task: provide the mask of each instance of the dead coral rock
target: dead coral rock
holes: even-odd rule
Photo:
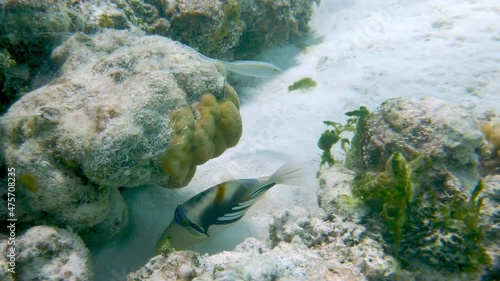
[[[228,50],[234,47],[238,41],[244,29],[244,23],[240,20],[241,14],[241,0],[217,1],[165,1],[164,6],[164,13],[170,24],[169,36],[174,39],[196,48],[206,55],[214,57],[220,57]]]
[[[262,0],[243,0],[241,11],[241,19],[245,24],[245,29],[234,51],[237,57],[241,57],[245,58],[252,57],[256,54],[271,46],[277,45],[287,41],[299,38],[310,30],[308,23],[311,17],[314,3],[319,3],[319,0],[286,0],[282,1]]]
[[[233,251],[210,255],[202,255],[192,252],[182,251],[173,253],[168,257],[158,256],[154,258],[140,270],[127,276],[128,281],[178,280],[270,280],[274,279],[283,280],[330,280],[335,281],[366,280],[357,269],[350,266],[341,265],[338,261],[325,261],[318,253],[308,250],[306,246],[296,243],[282,243],[271,249],[256,239],[248,238]]]
[[[3,124],[5,134],[2,138],[6,164],[16,168],[18,180],[17,194],[21,203],[16,211],[25,224],[44,224],[67,225],[89,238],[87,234],[99,232],[101,236],[111,236],[126,225],[126,208],[117,187],[134,187],[146,184],[158,184],[167,187],[180,187],[190,182],[197,166],[220,154],[238,142],[242,130],[237,97],[213,61],[207,59],[189,47],[166,38],[110,29],[91,36],[80,34],[74,35],[52,53],[52,60],[61,66],[58,70],[58,79],[24,96],[11,107],[6,115],[7,120],[12,116],[34,115],[41,107],[50,107],[59,110],[59,119],[55,122],[36,116],[14,119]]]
[[[15,270],[17,275],[12,280],[42,280],[53,281],[60,280],[83,281],[92,280],[92,276],[90,254],[83,242],[76,234],[64,230],[49,226],[38,226],[30,229],[24,234],[17,237],[15,246],[16,250]],[[0,276],[4,276],[3,280],[9,280],[10,274],[5,272],[5,265],[8,261],[6,256],[9,246],[7,239],[0,242],[0,247],[2,254],[0,258]]]
[[[53,48],[63,42],[72,33],[83,29],[83,20],[75,9],[70,5],[69,1],[41,0],[25,0],[21,1],[0,1],[0,8],[2,12],[0,18],[0,71],[0,88],[2,92],[0,96],[0,104],[5,105],[10,105],[20,92],[27,92],[35,75],[39,75],[39,70],[41,66],[48,58]],[[6,64],[10,59],[14,64]],[[0,115],[4,111],[0,105]]]
[[[136,26],[149,34],[155,34],[168,37],[186,44],[211,57],[220,57],[226,55],[234,55],[239,58],[250,58],[269,47],[277,45],[299,37],[309,31],[308,23],[311,17],[314,3],[318,3],[318,0],[295,0],[273,1],[268,0],[186,1],[167,0],[163,1],[155,0],[144,1],[138,0],[129,1],[119,0],[104,0],[100,1],[80,1],[77,5],[84,17],[87,32],[95,32],[103,28],[124,29],[131,29]]]
[[[419,155],[429,155],[437,169],[436,174],[441,174],[440,178],[453,184],[457,181],[457,186],[464,186],[463,193],[470,194],[480,177],[477,168],[480,163],[480,156],[486,147],[480,130],[472,112],[444,101],[432,98],[423,98],[418,100],[402,99],[393,99],[387,101],[379,108],[367,117],[365,126],[367,130],[361,137],[362,159],[358,159],[356,166],[357,170],[368,169],[381,172],[390,155],[396,152],[401,152],[406,159],[413,159]]]

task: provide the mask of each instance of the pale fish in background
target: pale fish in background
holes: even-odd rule
[[[168,251],[172,249],[181,250],[185,249],[223,231],[230,225],[241,219],[249,208],[268,190],[276,184],[296,185],[303,186],[308,183],[306,174],[300,166],[294,163],[287,163],[270,176],[253,179],[243,179],[228,181],[209,188],[191,198],[176,208],[174,217],[158,241],[156,252],[160,253]]]
[[[281,69],[274,65],[269,63],[258,61],[237,61],[229,62],[223,61],[226,70],[230,72],[236,73],[242,75],[263,78],[269,78],[274,77],[281,73]]]
[[[258,61],[245,60],[239,61],[231,61],[233,62],[224,61],[208,57],[200,53],[196,50],[186,45],[179,43],[191,49],[205,59],[214,62],[219,70],[226,76],[227,72],[231,72],[246,76],[256,77],[261,78],[271,78],[278,75],[283,71],[277,66],[266,62]]]

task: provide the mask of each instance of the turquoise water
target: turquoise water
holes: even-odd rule
[[[0,1],[0,121],[2,206],[1,213],[5,268],[0,271],[1,280],[67,280],[123,280],[153,259],[159,238],[170,223],[180,228],[172,233],[188,244],[197,236],[203,239],[187,249],[196,252],[193,264],[181,252],[170,256],[171,267],[151,264],[152,272],[129,276],[129,280],[169,280],[169,273],[207,280],[329,280],[336,276],[343,280],[498,280],[498,212],[500,109],[498,9],[495,1],[425,1],[417,4],[410,1],[275,1],[253,0],[225,1]],[[271,176],[283,164],[292,161],[302,168],[307,181],[299,186],[276,184],[254,202],[223,182]],[[176,207],[215,185],[211,196],[198,201],[176,222]],[[228,219],[241,216],[222,233],[205,236]],[[7,248],[9,235],[18,241],[13,251]],[[12,252],[17,254],[12,265],[8,254]],[[371,115],[357,112],[363,106]],[[237,212],[250,205],[245,214]],[[14,266],[17,274],[7,271]]]

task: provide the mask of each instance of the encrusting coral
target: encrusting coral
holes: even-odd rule
[[[239,104],[236,94],[230,85],[226,84],[227,96],[218,102],[214,95],[210,94],[203,95],[198,103],[193,107],[197,110],[199,117],[195,118],[192,109],[188,107],[179,108],[171,112],[170,117],[170,125],[173,130],[173,135],[168,149],[160,158],[159,165],[164,172],[170,176],[170,180],[169,185],[174,185],[185,186],[192,178],[196,170],[196,166],[204,163],[210,159],[219,156],[228,148],[236,145],[241,135],[242,129],[242,125],[241,118],[238,112]]]

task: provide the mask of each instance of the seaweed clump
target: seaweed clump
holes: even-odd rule
[[[379,213],[392,233],[395,247],[396,254],[398,254],[403,236],[403,232],[407,229],[409,220],[412,214],[412,208],[414,203],[417,186],[418,172],[428,169],[432,162],[429,156],[420,156],[409,163],[400,152],[395,152],[389,159],[386,164],[386,170],[376,174],[368,172],[359,175],[353,186],[353,195],[363,200],[375,213]]]
[[[377,221],[382,221],[385,226],[384,239],[388,244],[393,246],[392,251],[400,261],[403,266],[410,267],[410,261],[419,260],[447,271],[454,272],[477,272],[483,265],[491,264],[491,259],[482,244],[482,232],[479,226],[479,218],[483,199],[479,196],[484,187],[483,182],[479,181],[468,200],[461,191],[449,195],[450,201],[439,200],[434,187],[423,184],[433,166],[431,158],[425,155],[419,156],[411,161],[407,161],[400,152],[394,152],[386,163],[386,170],[379,173],[367,172],[358,175],[353,185],[353,195],[362,200],[372,211],[372,217]]]
[[[359,134],[364,131],[364,122],[369,113],[368,109],[365,107],[361,107],[358,109],[344,114],[350,117],[345,125],[332,121],[324,121],[323,123],[333,128],[326,131],[322,134],[317,143],[318,147],[323,151],[320,166],[327,164],[331,167],[336,162],[331,152],[333,146],[340,141],[342,150],[347,154],[348,158],[353,155],[357,155],[359,149],[356,148],[359,146],[360,139]],[[345,132],[352,132],[356,133],[350,142],[348,138],[340,136]],[[351,161],[347,159],[346,162]]]
[[[292,85],[288,86],[288,91],[294,91],[300,89],[309,89],[313,88],[317,86],[317,82],[311,78],[309,77],[305,77],[307,78],[303,78],[293,83]]]

